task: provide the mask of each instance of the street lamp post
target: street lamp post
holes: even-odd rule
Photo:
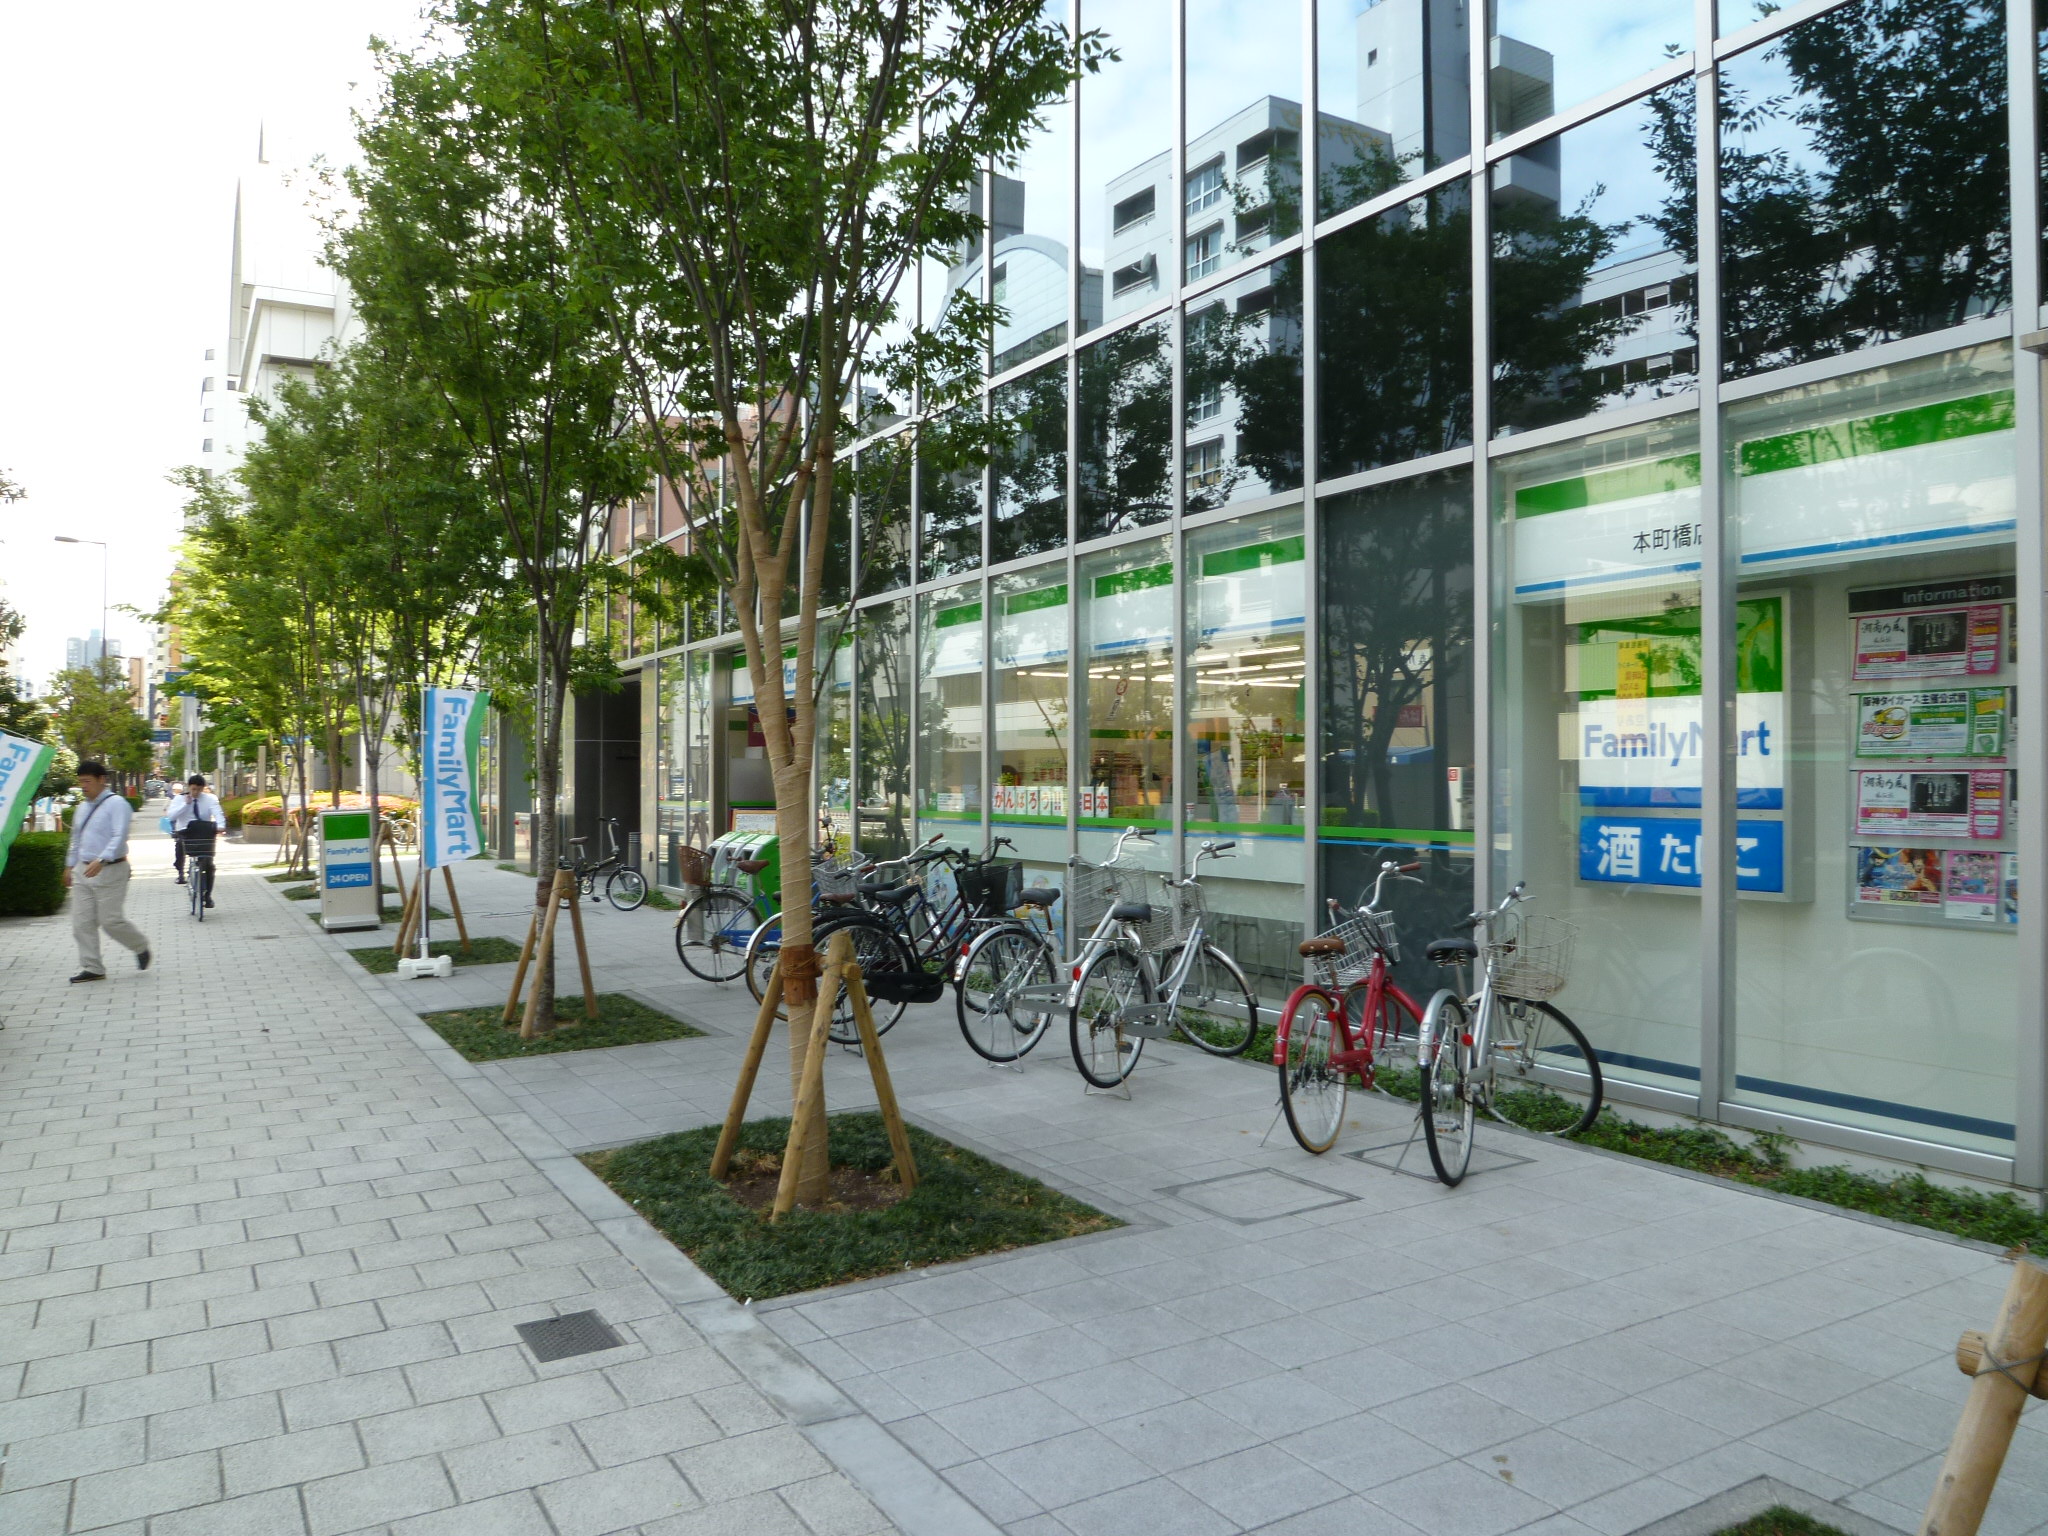
[[[100,659],[102,666],[107,658],[108,572],[108,547],[105,542],[78,538],[71,536],[54,536],[56,542],[71,544],[96,545],[102,550],[102,623],[100,633]]]

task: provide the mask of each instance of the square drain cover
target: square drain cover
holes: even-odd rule
[[[1430,1182],[1437,1180],[1423,1140],[1417,1136],[1408,1140],[1364,1148],[1342,1154],[1350,1159]],[[1532,1158],[1499,1151],[1483,1144],[1474,1146],[1468,1167],[1469,1174],[1490,1172],[1533,1162]]]
[[[516,1329],[538,1360],[543,1363],[622,1346],[625,1341],[592,1310],[516,1325]]]
[[[1273,1169],[1243,1172],[1161,1189],[1160,1193],[1170,1195],[1207,1212],[1239,1224],[1248,1225],[1354,1201],[1360,1197]]]

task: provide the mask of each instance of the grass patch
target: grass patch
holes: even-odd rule
[[[435,941],[430,944],[429,956],[447,955],[459,966],[516,962],[522,946],[502,937],[477,937],[472,940],[468,954],[464,952],[460,941]],[[374,974],[395,974],[400,956],[393,953],[389,945],[349,949],[349,954],[368,971]]]
[[[286,899],[294,901],[307,901],[316,899],[319,895],[319,886],[315,883],[303,883],[290,887],[282,892]],[[379,888],[380,897],[396,894],[396,888],[388,884],[382,884]],[[270,877],[273,883],[277,883],[280,877]]]
[[[449,1010],[422,1015],[422,1020],[469,1061],[499,1060],[701,1036],[703,1032],[624,994],[598,994],[599,1020],[589,1021],[582,1018],[582,995],[561,995],[556,998],[556,1031],[530,1041],[519,1038],[519,1025],[506,1026],[501,1022],[502,1006]],[[509,958],[518,958],[515,946]]]
[[[263,877],[267,883],[276,884],[289,884],[305,882],[308,878],[306,873],[296,870],[266,875]]]
[[[1014,1171],[911,1126],[909,1133],[921,1178],[913,1191],[891,1202],[863,1208],[797,1210],[774,1225],[707,1174],[720,1131],[714,1125],[584,1157],[583,1161],[735,1297],[764,1299],[1117,1227],[1124,1223]],[[878,1113],[837,1115],[830,1119],[830,1159],[835,1169],[878,1175],[892,1163],[889,1143]],[[789,1132],[788,1119],[761,1119],[743,1125],[734,1172],[750,1182],[778,1167]]]
[[[1737,1525],[1726,1528],[1715,1536],[1845,1536],[1838,1528],[1821,1523],[1802,1513],[1784,1506],[1775,1506]]]
[[[657,887],[649,885],[644,905],[658,910],[671,911],[680,910],[681,903]]]

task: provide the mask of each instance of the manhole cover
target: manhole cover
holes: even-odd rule
[[[1347,1158],[1434,1183],[1437,1178],[1423,1142],[1418,1135],[1403,1141],[1390,1142],[1344,1153]],[[1468,1173],[1484,1173],[1533,1162],[1529,1157],[1500,1152],[1483,1144],[1474,1145],[1468,1167]]]
[[[592,1310],[516,1325],[516,1330],[539,1361],[543,1363],[622,1346],[625,1341]]]
[[[1159,1191],[1238,1224],[1249,1225],[1357,1200],[1358,1196],[1275,1170],[1254,1170],[1166,1188]]]

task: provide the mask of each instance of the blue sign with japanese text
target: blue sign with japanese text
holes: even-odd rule
[[[1701,820],[1694,818],[1659,818],[1624,816],[1582,816],[1579,835],[1579,879],[1592,882],[1698,889],[1704,850]],[[1736,887],[1742,891],[1781,893],[1785,890],[1785,827],[1781,821],[1737,820]]]

